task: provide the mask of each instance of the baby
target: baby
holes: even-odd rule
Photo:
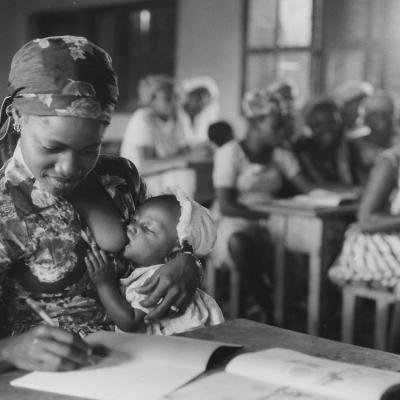
[[[141,306],[140,302],[145,299],[144,295],[139,294],[135,291],[178,250],[188,248],[193,250],[194,254],[201,257],[206,255],[212,250],[216,237],[216,229],[208,210],[179,191],[176,195],[162,195],[147,199],[135,213],[134,219],[128,224],[127,230],[128,242],[123,252],[123,256],[132,262],[135,267],[130,276],[120,280],[122,295],[117,281],[114,267],[105,252],[93,246],[85,260],[90,278],[96,287],[100,298],[107,312],[120,330],[128,332],[144,332],[154,334],[169,335],[200,327],[213,325],[223,322],[223,315],[215,300],[198,288],[193,299],[183,314],[179,315],[179,309],[172,305],[171,310],[177,312],[176,316],[150,322],[145,321],[145,317],[149,310]]]

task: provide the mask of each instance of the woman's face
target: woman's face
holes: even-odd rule
[[[266,116],[259,119],[258,123],[258,127],[260,146],[275,146],[279,143],[281,135],[280,117],[276,114],[271,114]]]
[[[36,179],[43,188],[54,195],[65,195],[71,192],[88,174],[94,167],[97,161],[105,128],[104,124],[98,121],[73,117],[50,116],[46,117],[24,115],[19,121],[21,125],[21,149],[24,160]]]
[[[160,90],[155,94],[151,104],[155,112],[161,117],[166,119],[175,117],[177,109],[177,96],[173,88],[164,88]]]
[[[339,114],[325,110],[324,111],[320,110],[321,111],[315,111],[311,116],[309,122],[309,126],[313,134],[314,141],[322,148],[335,148],[341,140],[342,135],[342,131],[340,119]]]

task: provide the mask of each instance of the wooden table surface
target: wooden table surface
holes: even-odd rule
[[[199,339],[223,341],[243,345],[243,352],[260,350],[275,347],[280,347],[300,351],[312,355],[325,357],[329,359],[336,360],[395,371],[400,371],[400,356],[393,354],[329,340],[295,332],[243,319],[236,319],[214,327],[199,329],[181,335]],[[20,371],[0,374],[0,400],[76,400],[80,398],[23,389],[10,386],[8,382],[26,373]]]

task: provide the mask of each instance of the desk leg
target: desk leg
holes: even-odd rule
[[[309,267],[309,277],[308,300],[308,308],[307,331],[310,335],[318,336],[320,323],[320,300],[321,278],[321,263],[320,248],[316,248],[310,252]]]
[[[287,228],[287,219],[283,216],[275,215],[277,216],[271,216],[270,227],[274,242],[275,254],[274,277],[274,314],[275,321],[278,326],[283,326],[284,320],[284,314],[285,282],[285,247]]]

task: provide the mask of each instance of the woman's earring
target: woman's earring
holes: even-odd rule
[[[20,123],[14,121],[13,126],[13,127],[16,132],[20,132],[21,131],[21,127]]]

